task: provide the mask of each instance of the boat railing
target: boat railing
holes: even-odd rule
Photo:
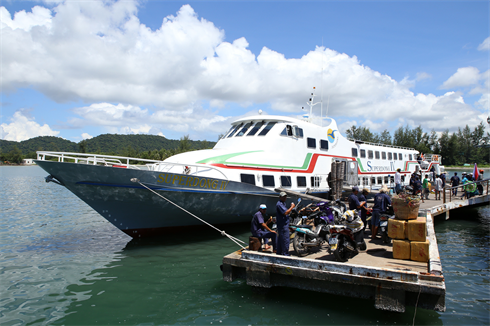
[[[466,183],[461,183],[457,186],[451,187],[453,186],[446,185],[442,191],[443,197],[443,203],[450,202],[453,200],[464,199],[470,198],[476,194],[472,193],[469,193],[467,190],[469,186],[474,185],[480,196],[485,194],[485,187],[486,189],[486,194],[489,195],[490,178],[474,181],[470,181]],[[461,195],[457,195],[453,194],[453,191],[457,193],[458,189],[462,191]]]
[[[82,164],[99,165],[137,169],[141,169],[144,167],[150,171],[171,172],[176,173],[174,170],[182,168],[182,174],[190,174],[194,175],[208,171],[214,171],[223,176],[223,179],[228,180],[228,178],[222,171],[215,167],[209,165],[176,163],[172,162],[166,162],[158,160],[154,160],[130,157],[96,154],[64,152],[37,151],[37,160],[56,160],[59,162],[66,162]],[[196,171],[191,171],[193,167]]]
[[[412,148],[399,146],[394,145],[390,145],[381,143],[375,143],[358,140],[351,138],[347,138],[347,139],[356,143],[357,144],[363,144],[377,146],[391,148],[402,149],[406,150],[410,150],[414,151],[416,149]]]
[[[142,168],[138,164],[158,163],[162,161],[119,156],[96,154],[77,153],[69,152],[59,152],[41,151],[37,151],[37,160],[56,160],[59,162],[68,162],[72,163],[96,165],[115,166],[138,169]]]

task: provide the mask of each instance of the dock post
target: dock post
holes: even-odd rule
[[[446,187],[443,187],[443,192],[442,190],[443,194],[443,203],[446,203]]]

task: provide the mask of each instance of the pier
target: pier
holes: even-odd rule
[[[336,262],[334,256],[324,249],[320,249],[305,257],[296,257],[291,244],[290,251],[291,256],[280,256],[268,251],[239,250],[224,257],[222,268],[224,280],[230,282],[238,278],[245,279],[248,285],[260,289],[268,289],[279,286],[288,287],[373,300],[375,308],[389,311],[404,312],[407,305],[443,312],[446,308],[445,303],[446,287],[433,224],[435,216],[445,213],[447,219],[451,210],[477,205],[487,205],[490,198],[488,194],[467,199],[446,201],[445,195],[442,200],[429,199],[420,205],[419,216],[427,217],[427,238],[429,242],[429,259],[427,263],[405,260],[393,259],[392,245],[383,244],[381,238],[371,242],[366,235],[367,249],[344,263]]]

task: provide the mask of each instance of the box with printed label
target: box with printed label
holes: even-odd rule
[[[427,240],[423,242],[419,241],[413,241],[409,244],[411,244],[411,260],[416,261],[424,262],[428,262],[429,258],[429,241]]]
[[[405,239],[406,237],[406,231],[407,221],[403,220],[389,219],[388,222],[388,236],[393,239]]]
[[[411,250],[410,241],[406,240],[393,240],[393,258],[398,259],[405,259],[409,260],[411,256]]]
[[[427,234],[426,217],[419,217],[415,220],[409,220],[407,224],[408,234],[408,240],[413,241],[420,241],[424,242],[427,238]]]

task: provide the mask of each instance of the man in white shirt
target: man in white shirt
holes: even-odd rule
[[[394,180],[395,182],[395,191],[397,194],[400,193],[401,189],[401,172],[400,174],[401,169],[399,168],[398,168],[395,174]]]

